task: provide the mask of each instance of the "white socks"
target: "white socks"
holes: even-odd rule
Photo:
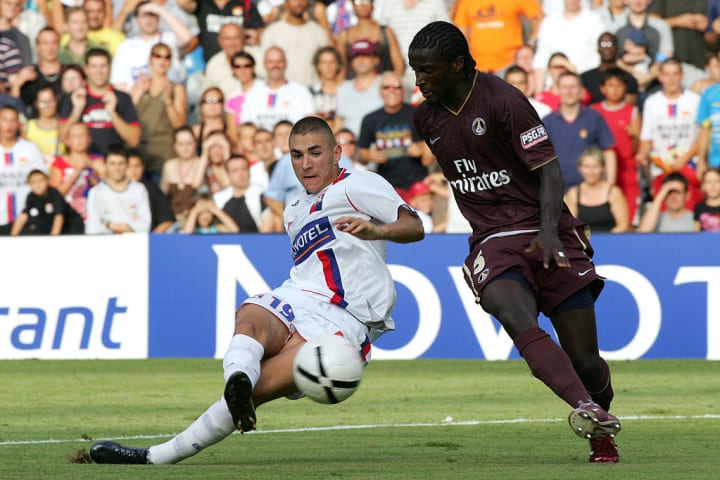
[[[203,449],[221,441],[232,433],[236,429],[224,398],[222,398],[212,405],[194,422],[182,432],[167,442],[162,444],[149,447],[148,459],[151,464],[172,464],[196,454]]]
[[[264,354],[264,347],[254,339],[246,335],[238,334],[233,337],[223,360],[224,378],[226,382],[233,373],[241,371],[247,374],[254,388],[260,376],[260,362]]]
[[[182,432],[167,442],[149,448],[148,461],[154,464],[172,464],[189,457],[229,436],[236,429],[224,398],[222,398],[212,405],[194,422]],[[224,377],[226,381],[233,373],[242,371],[247,374],[254,387],[257,383],[260,375],[260,363],[264,353],[264,347],[254,339],[246,335],[239,335],[233,337],[223,360]]]

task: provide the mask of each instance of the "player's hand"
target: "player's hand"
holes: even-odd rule
[[[108,91],[103,95],[102,100],[106,111],[111,114],[114,112],[117,106],[117,97],[113,91]]]
[[[543,265],[545,269],[549,268],[552,260],[560,267],[570,267],[570,262],[560,241],[556,232],[550,232],[541,230],[531,241],[527,248],[525,249],[525,253],[529,254],[537,250],[543,250]]]
[[[378,240],[383,238],[383,233],[379,226],[358,217],[345,216],[337,218],[334,222],[335,227],[340,231],[351,234],[364,240]]]

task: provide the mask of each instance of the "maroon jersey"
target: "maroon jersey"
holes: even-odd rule
[[[416,128],[437,158],[440,166],[452,189],[459,208],[473,228],[473,243],[497,234],[505,235],[539,230],[541,221],[539,196],[540,178],[535,170],[556,158],[556,153],[545,128],[534,109],[521,92],[494,75],[477,72],[476,81],[466,102],[456,115],[442,105],[425,102],[418,106],[414,116]],[[564,205],[558,228],[567,228],[582,225]]]

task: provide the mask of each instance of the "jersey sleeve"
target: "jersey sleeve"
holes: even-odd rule
[[[513,91],[506,97],[504,110],[501,114],[508,129],[507,133],[511,140],[511,144],[516,154],[529,169],[533,170],[542,166],[557,156],[546,127],[540,119],[536,111],[522,93]]]
[[[392,186],[383,178],[379,175],[372,172],[356,172],[352,174],[356,177],[345,186],[345,193],[349,201],[358,212],[363,213],[385,224],[395,222],[398,218],[398,208],[406,204]]]

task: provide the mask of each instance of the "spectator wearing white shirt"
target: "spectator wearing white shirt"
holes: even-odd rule
[[[563,52],[576,68],[579,74],[599,66],[600,58],[597,49],[597,41],[600,35],[604,32],[605,28],[599,14],[583,6],[581,0],[564,0],[565,9],[561,12],[549,15],[543,19],[538,30],[537,43],[537,48],[533,61],[536,92],[541,91],[545,85],[546,68],[551,55],[556,52]]]
[[[267,74],[266,85],[248,92],[243,106],[242,117],[242,123],[250,122],[261,128],[272,130],[277,122],[281,120],[287,120],[293,123],[302,118],[315,112],[313,99],[309,89],[302,85],[287,79],[285,75],[287,64],[284,51],[278,47],[270,47],[265,54],[264,63]]]
[[[168,78],[174,83],[183,83],[186,78],[186,70],[180,59],[179,49],[185,46],[191,40],[191,34],[187,27],[169,14],[167,10],[159,5],[146,0],[139,3],[135,10],[135,19],[140,31],[139,35],[128,38],[120,44],[112,60],[111,83],[115,88],[127,92],[143,72],[148,73],[149,69],[148,61],[152,47],[158,43],[163,43],[169,46],[172,51],[173,62],[168,73]],[[161,17],[173,28],[173,32],[160,32],[159,27],[159,21]]]
[[[107,148],[104,159],[106,168],[107,176],[103,182],[89,189],[87,204],[87,218],[85,226],[85,234],[113,234],[137,232],[149,232],[151,225],[151,212],[148,193],[143,185],[130,179],[127,174],[128,164],[128,152],[122,145],[114,144]]]
[[[46,172],[46,168],[41,152],[34,143],[19,137],[19,112],[11,106],[0,106],[0,157],[4,159],[0,164],[0,235],[9,235],[13,223],[23,210],[30,188],[26,181],[29,172],[36,169]]]

